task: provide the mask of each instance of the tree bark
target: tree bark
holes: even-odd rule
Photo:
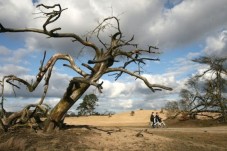
[[[59,124],[63,118],[66,113],[74,104],[84,93],[89,87],[90,86],[89,84],[79,83],[79,84],[76,89],[72,91],[71,95],[70,96],[68,91],[71,91],[72,89],[73,88],[69,88],[70,86],[68,88],[63,97],[59,102],[53,109],[48,117],[44,126],[44,132],[49,132],[53,131],[56,127],[59,127]]]
[[[44,126],[44,132],[49,132],[53,131],[57,126],[58,128],[61,121],[66,113],[74,104],[84,93],[90,86],[89,82],[88,83],[78,82],[73,82],[73,80],[72,80],[69,85],[63,97],[59,102],[53,109],[48,117],[46,122]],[[91,82],[92,81],[95,82],[99,80],[104,73],[108,67],[108,61],[107,61],[100,64],[96,64],[94,68],[93,68],[96,73],[92,74],[89,78]],[[89,81],[88,79],[85,80],[87,80]]]
[[[217,77],[217,82],[216,80],[217,84],[217,99],[220,105],[219,104],[223,118],[223,122],[226,122],[227,121],[226,110],[226,104],[225,106],[224,101],[222,95],[223,86],[222,83],[221,72],[217,71],[216,75]]]

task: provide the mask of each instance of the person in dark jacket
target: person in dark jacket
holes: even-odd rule
[[[152,124],[153,129],[155,126],[154,126],[156,121],[155,118],[154,113],[153,111],[150,117],[150,121]]]
[[[159,115],[157,111],[155,117],[155,122],[160,122],[161,124],[161,117],[160,119]]]

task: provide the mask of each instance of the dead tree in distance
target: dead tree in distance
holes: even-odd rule
[[[227,122],[227,99],[225,95],[227,83],[226,77],[227,73],[226,65],[227,61],[227,59],[225,56],[219,57],[214,56],[210,57],[205,56],[201,56],[201,57],[191,60],[197,63],[204,64],[209,66],[203,73],[199,74],[197,74],[189,79],[188,80],[186,84],[185,83],[186,88],[181,90],[180,93],[180,97],[182,98],[178,104],[179,105],[181,106],[181,111],[183,111],[187,113],[191,118],[195,118],[196,115],[200,113],[200,115],[205,112],[209,112],[218,113],[220,114],[219,120],[222,122]],[[205,116],[209,117],[214,118],[211,116],[207,115]]]
[[[162,85],[156,84],[152,84],[144,77],[140,73],[141,68],[141,64],[145,64],[147,60],[148,61],[153,61],[160,60],[157,58],[151,58],[149,54],[153,54],[157,53],[158,48],[149,45],[147,49],[139,49],[137,44],[133,44],[134,36],[127,40],[124,39],[123,34],[120,27],[120,23],[118,18],[114,16],[109,17],[104,19],[90,34],[95,36],[102,46],[100,47],[96,44],[89,40],[89,36],[84,38],[74,33],[67,33],[61,32],[61,28],[48,29],[47,26],[53,23],[58,20],[64,10],[67,10],[61,8],[60,4],[56,4],[52,6],[47,6],[43,4],[39,4],[36,8],[44,8],[49,12],[42,12],[43,14],[47,18],[41,29],[31,28],[18,29],[14,28],[9,28],[4,26],[0,22],[0,33],[11,32],[11,33],[22,32],[30,32],[42,34],[46,35],[50,38],[69,38],[73,42],[77,42],[81,44],[85,47],[91,48],[95,53],[94,59],[90,60],[86,63],[82,63],[82,67],[83,66],[89,69],[90,73],[87,73],[80,68],[77,64],[75,64],[74,58],[67,54],[58,53],[52,56],[49,60],[45,65],[42,64],[36,77],[36,81],[32,83],[28,83],[28,82],[20,78],[13,75],[5,77],[5,80],[13,86],[17,87],[14,81],[18,81],[26,86],[30,92],[34,91],[44,76],[46,76],[45,81],[44,94],[46,94],[48,87],[52,69],[56,61],[61,60],[65,60],[69,62],[69,64],[64,64],[64,66],[68,67],[75,71],[80,77],[73,77],[69,83],[63,96],[60,100],[58,104],[54,107],[48,117],[44,127],[44,131],[51,131],[55,129],[58,125],[64,115],[70,108],[83,94],[90,86],[95,86],[101,93],[103,82],[99,83],[98,84],[98,80],[105,74],[109,73],[113,73],[116,75],[115,80],[116,80],[124,73],[134,77],[143,81],[148,88],[153,92],[164,89],[167,90],[172,90],[172,88]],[[114,33],[110,37],[110,43],[106,44],[102,39],[100,35],[102,29],[109,25],[108,21],[113,20],[117,23],[116,24]],[[116,58],[120,56],[127,58],[127,61],[122,63],[122,66],[116,67],[111,66],[117,61]],[[138,71],[131,71],[127,70],[128,65],[134,63],[138,65]],[[127,46],[134,49],[128,50],[123,50]],[[42,104],[43,99],[40,103]]]

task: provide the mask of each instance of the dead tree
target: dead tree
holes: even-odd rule
[[[36,8],[43,8],[47,10],[40,12],[47,18],[41,29],[31,28],[25,28],[21,29],[11,28],[6,27],[0,24],[0,33],[4,33],[9,32],[13,33],[20,32],[31,32],[46,35],[50,38],[68,38],[73,42],[77,42],[81,44],[85,47],[91,48],[95,53],[94,59],[90,60],[86,63],[82,63],[81,65],[87,68],[91,73],[87,73],[80,68],[77,64],[75,64],[74,60],[70,55],[58,53],[51,57],[48,62],[44,66],[42,63],[36,78],[35,82],[30,83],[20,78],[13,75],[7,76],[2,80],[2,84],[5,81],[9,83],[14,87],[18,87],[13,81],[18,81],[23,84],[27,86],[28,90],[31,92],[35,90],[37,86],[45,75],[45,84],[43,98],[45,98],[45,95],[47,92],[52,69],[56,61],[61,60],[66,60],[70,64],[64,64],[64,66],[68,67],[75,71],[80,76],[72,78],[63,96],[60,100],[58,104],[54,107],[48,117],[44,127],[44,131],[51,131],[57,127],[62,118],[65,114],[70,108],[83,94],[90,86],[95,86],[101,93],[103,82],[98,83],[99,79],[105,74],[112,73],[116,76],[115,79],[116,81],[123,73],[134,77],[143,81],[148,88],[153,92],[164,89],[167,90],[172,90],[172,88],[157,84],[153,84],[149,82],[146,78],[141,75],[141,64],[146,64],[147,61],[156,61],[160,59],[156,58],[151,58],[150,54],[154,54],[158,53],[158,48],[149,45],[147,49],[140,49],[137,44],[132,43],[134,36],[126,41],[120,27],[120,23],[118,18],[114,16],[109,17],[104,19],[88,36],[84,38],[74,33],[66,33],[62,32],[60,27],[52,29],[48,29],[47,26],[54,23],[57,19],[58,20],[64,10],[67,10],[61,8],[60,4],[56,4],[52,6],[47,6],[42,4],[38,4]],[[105,43],[100,34],[106,26],[110,26],[115,29],[114,33],[110,37],[110,43]],[[116,58],[120,56],[125,57],[127,61],[122,62],[122,66],[116,67],[112,67],[115,62],[117,62]],[[127,70],[128,65],[134,63],[138,66],[138,71],[131,71]],[[96,44],[90,40],[89,36],[95,36],[99,42],[102,46],[101,47]],[[109,20],[114,20],[116,24],[109,24]],[[124,50],[127,45],[132,50]],[[43,99],[42,100],[39,105],[42,105]]]
[[[226,102],[227,100],[225,95],[223,95],[226,90],[226,76],[227,72],[225,64],[226,64],[227,58],[217,58],[205,57],[202,57],[195,59],[192,61],[202,64],[210,65],[208,66],[210,67],[201,74],[196,75],[190,79],[189,79],[187,83],[186,82],[187,89],[182,89],[180,93],[180,95],[182,99],[182,101],[187,102],[187,105],[186,110],[191,117],[192,117],[202,112],[211,112],[220,113],[221,117],[221,120],[225,122],[227,121],[227,106]]]

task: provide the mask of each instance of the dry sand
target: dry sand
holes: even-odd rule
[[[148,126],[151,110],[137,110],[133,116],[128,112],[117,114],[110,117],[106,116],[71,117],[64,119],[67,124],[65,129],[49,134],[44,133],[41,131],[36,131],[26,128],[10,129],[6,134],[0,129],[0,151],[76,151],[227,151],[227,126],[225,125],[220,126],[214,121],[209,122],[198,120],[187,121],[171,120],[166,121],[168,128],[152,128]],[[164,120],[167,115],[159,113]]]

